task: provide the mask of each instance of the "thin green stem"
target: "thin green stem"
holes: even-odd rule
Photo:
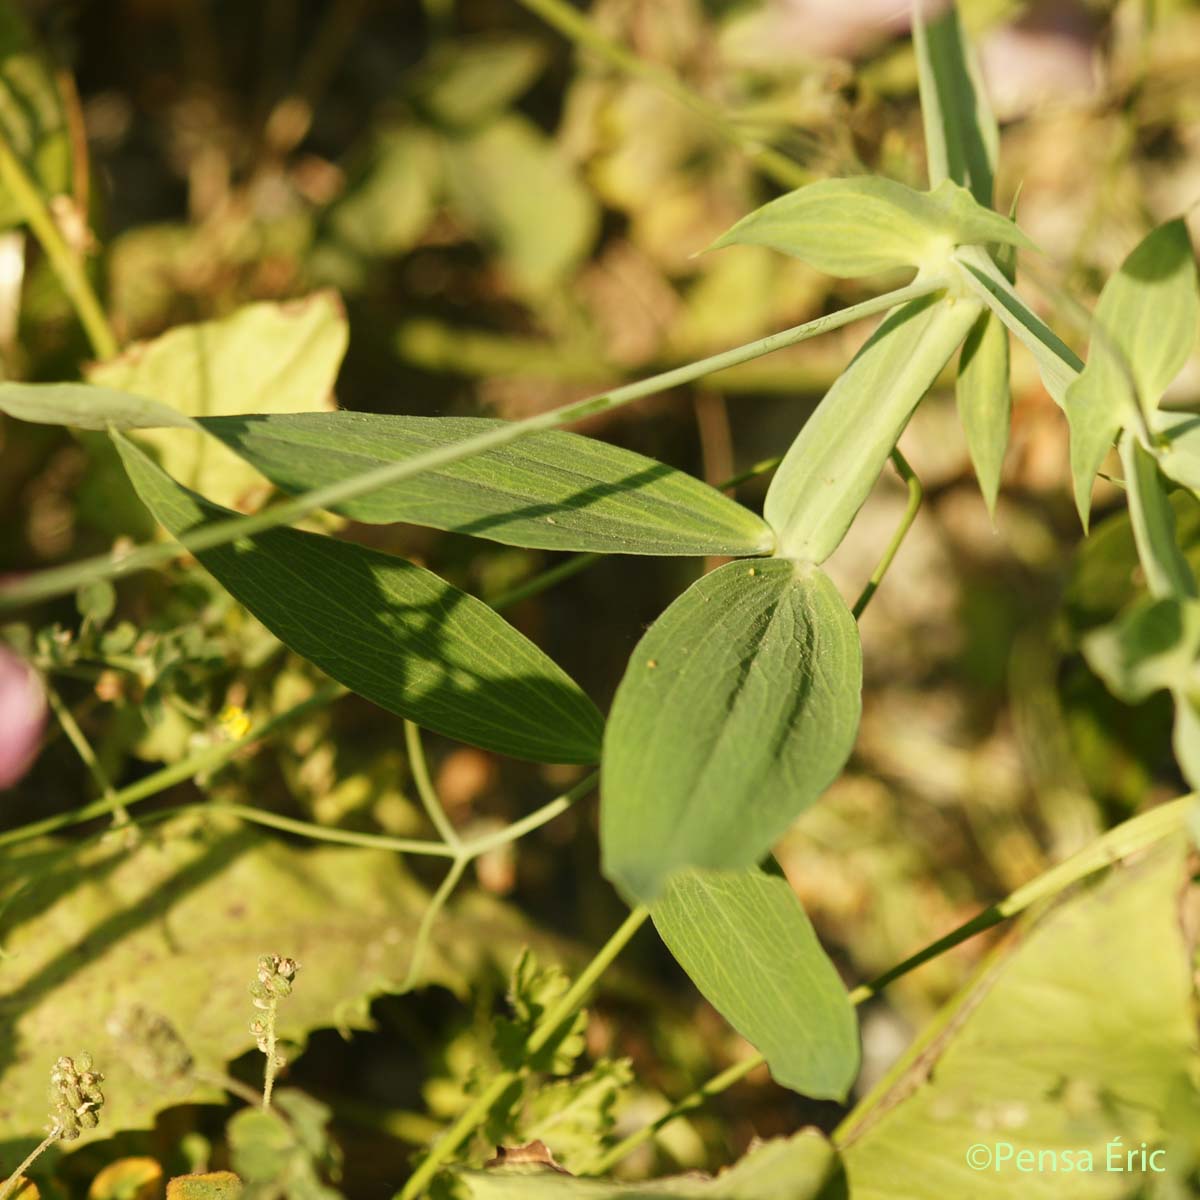
[[[855,604],[852,612],[856,620],[860,617],[880,585],[910,529],[922,504],[924,492],[920,481],[897,447],[892,451],[891,458],[898,473],[907,486],[908,498],[905,510],[900,523],[882,557]]]
[[[115,798],[117,794],[107,774],[70,710],[54,687],[46,680],[43,684],[48,702],[63,731],[76,750],[104,799],[113,803],[114,826],[129,824],[129,812],[120,801]]]
[[[385,849],[400,853],[432,857],[455,858],[459,851],[441,842],[427,841],[327,827],[235,803],[211,802],[195,806],[200,811],[225,813],[245,821],[316,840],[364,848]]]
[[[448,846],[457,851],[461,845],[461,839],[449,819],[441,803],[431,778],[421,739],[420,729],[414,722],[404,719],[406,749],[414,781],[423,807],[439,835]]]
[[[777,456],[768,459],[762,460],[727,480],[717,485],[718,490],[729,490],[734,489],[751,479],[775,470],[783,461],[783,456]]]
[[[201,773],[217,770],[247,747],[257,742],[287,723],[295,720],[345,694],[347,690],[339,685],[330,685],[319,690],[310,697],[261,723],[240,739],[210,747],[157,771],[109,796],[66,813],[59,814],[0,834],[0,847],[22,842],[106,815],[158,794]]]
[[[15,1191],[18,1181],[24,1176],[24,1172],[52,1145],[59,1140],[63,1132],[61,1126],[56,1122],[46,1137],[17,1167],[0,1188],[0,1200],[7,1200]]]
[[[601,774],[596,770],[565,793],[547,803],[525,817],[518,820],[493,833],[484,835],[465,843],[462,848],[465,854],[474,858],[498,847],[515,841],[559,816],[595,788]]]
[[[634,909],[582,972],[563,996],[545,1015],[527,1042],[526,1050],[531,1057],[543,1048],[567,1020],[573,1017],[592,988],[633,936],[649,917],[649,909],[643,905]]]
[[[276,997],[272,997],[267,1008],[265,1018],[266,1032],[265,1037],[266,1047],[264,1051],[266,1060],[262,1098],[262,1108],[265,1112],[270,1109],[275,1077],[279,1066],[276,1050],[276,1030],[275,1026],[278,1001]]]
[[[563,562],[502,593],[488,602],[494,609],[500,610],[537,595],[560,582],[572,577],[603,558],[601,554],[588,552],[574,555]]]
[[[416,986],[431,936],[435,920],[447,903],[470,861],[468,855],[460,854],[452,863],[422,916],[415,939],[408,969],[399,991],[406,992]]]
[[[708,374],[764,356],[942,289],[946,279],[928,276],[896,290],[755,341],[543,413],[495,427],[483,433],[308,491],[256,514],[216,521],[171,543],[149,543],[116,558],[110,553],[33,574],[0,589],[0,610],[71,592],[89,581],[122,576],[169,561],[186,552],[196,553],[300,519],[321,508],[333,508],[350,500],[493,449],[528,435],[571,423],[692,382]]]
[[[526,1042],[525,1055],[527,1060],[541,1050],[581,1006],[588,993],[611,963],[649,916],[649,909],[640,907],[633,910],[562,997],[540,1021]],[[442,1166],[485,1119],[492,1106],[522,1074],[523,1068],[501,1072],[494,1077],[488,1086],[431,1148],[429,1153],[398,1194],[395,1200],[414,1200],[424,1192]]]
[[[872,980],[848,993],[851,1003],[857,1006],[876,996],[892,982],[977,935],[1021,913],[1040,901],[1047,901],[1094,872],[1111,865],[1166,838],[1183,827],[1198,796],[1191,793],[1128,820],[1052,868]],[[673,1120],[705,1102],[766,1062],[760,1053],[735,1064],[706,1082],[654,1121],[616,1144],[596,1163],[591,1173],[599,1174],[609,1170]]]
[[[646,61],[608,38],[585,16],[563,0],[517,0],[522,6],[535,14],[573,43],[593,53],[623,73],[656,86],[702,119],[723,138],[746,153],[761,171],[783,187],[794,189],[812,181],[812,174],[784,154],[750,137],[716,105],[689,87],[670,72]]]
[[[0,181],[16,201],[78,315],[96,356],[101,359],[113,358],[118,352],[118,344],[103,310],[93,290],[82,263],[67,245],[42,197],[39,187],[30,176],[4,137],[0,136]]]

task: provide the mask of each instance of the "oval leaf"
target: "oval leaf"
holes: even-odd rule
[[[741,1035],[763,1054],[777,1083],[814,1098],[844,1099],[857,1075],[860,1058],[856,1014],[836,969],[823,950],[797,897],[785,880],[755,868],[742,871],[683,871],[672,876],[651,914],[658,933],[703,995]]]
[[[347,502],[336,511],[367,523],[406,522],[533,548],[659,555],[752,555],[770,553],[774,539],[768,526],[749,510],[690,475],[649,458],[578,434],[555,431],[540,433]],[[335,412],[327,413],[224,417],[201,420],[203,427],[287,492],[304,492],[486,432],[505,422],[479,418],[435,418]]]
[[[602,784],[601,833],[605,875],[638,903],[653,903],[671,872],[685,867],[738,868],[756,865],[778,838],[836,777],[853,747],[860,713],[861,651],[856,624],[832,583],[817,567],[776,558],[760,564],[730,563],[703,577],[674,602],[638,643],[616,695],[605,736]]]
[[[919,267],[944,257],[955,245],[997,243],[1033,246],[1012,221],[977,203],[967,190],[947,179],[931,192],[920,192],[892,180],[876,177],[822,180],[782,196],[743,218],[712,245],[714,249],[735,244],[764,245],[794,256],[833,276],[856,277],[904,267]]]
[[[791,446],[768,490],[764,515],[776,533],[780,554],[820,563],[837,547],[876,481],[912,413],[979,316],[981,307],[973,300],[940,301],[927,297],[913,301],[890,314],[831,388]]]
[[[557,665],[485,604],[406,560],[336,539],[287,529],[276,529],[197,554],[205,568],[285,644],[362,696],[429,729],[490,750],[534,761],[591,763],[598,759],[603,720],[591,701]],[[134,444],[117,434],[118,448],[138,494],[157,519],[177,538],[233,514],[179,485]]]

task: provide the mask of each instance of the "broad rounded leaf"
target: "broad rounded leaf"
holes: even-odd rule
[[[1106,1200],[1131,1195],[1160,1174],[1114,1172],[1107,1167],[1107,1151],[1115,1138],[1122,1168],[1126,1151],[1163,1146],[1175,1098],[1195,1094],[1190,1079],[1200,1064],[1194,1010],[1192,947],[1180,924],[1181,892],[1187,879],[1182,846],[1178,840],[1135,867],[1119,867],[1010,941],[914,1043],[888,1076],[840,1126],[838,1135],[854,1200],[942,1200],[964,1197]],[[999,1163],[967,1155],[977,1144],[1009,1156]],[[1027,1152],[1023,1171],[1015,1156]]]
[[[980,315],[981,306],[973,300],[940,301],[927,297],[910,302],[888,316],[822,400],[789,449],[768,490],[764,511],[767,521],[776,532],[780,554],[820,563],[836,549],[880,474],[914,410]]]
[[[730,563],[698,580],[669,607],[637,645],[616,695],[605,735],[602,783],[601,834],[605,874],[628,896],[641,903],[654,903],[672,872],[689,867],[721,869],[751,867],[836,777],[853,747],[860,713],[861,651],[856,624],[832,583],[816,566],[774,558],[758,564]]]
[[[84,1138],[108,1138],[120,1130],[151,1127],[155,1112],[175,1103],[223,1101],[223,1089],[210,1076],[255,1045],[247,1025],[254,1012],[249,991],[259,956],[268,951],[294,957],[302,966],[292,993],[279,1009],[280,1036],[299,1045],[316,1027],[365,1027],[369,998],[401,986],[428,894],[408,877],[392,851],[322,847],[301,849],[214,811],[181,817],[130,848],[123,838],[29,845],[0,859],[0,905],[4,905],[4,1004],[0,1011],[0,1158],[8,1162],[6,1143],[38,1133],[45,1121],[49,1068],[64,1049],[89,1051],[106,1078],[101,1124]],[[500,935],[495,918],[454,916],[431,944],[421,980],[462,989],[481,961],[503,940],[506,953],[516,948],[510,930]]]
[[[352,519],[375,523],[404,521],[522,546],[559,550],[668,555],[751,555],[768,553],[774,542],[769,527],[755,514],[694,477],[641,455],[577,434],[553,431],[540,433],[354,499],[336,509]],[[253,415],[202,420],[202,426],[287,492],[297,493],[342,480],[502,426],[502,421],[479,418],[433,418],[336,412],[323,414]]]
[[[979,204],[964,188],[946,179],[932,192],[920,192],[894,181],[876,176],[826,180],[803,187],[776,199],[742,219],[713,244],[713,249],[736,244],[764,245],[792,255],[829,274],[844,277],[856,277],[904,267],[919,267],[942,260],[955,246],[966,244],[1005,243],[1029,247],[1033,245],[1012,221]]]
[[[837,971],[822,948],[799,901],[786,880],[753,867],[740,871],[683,871],[673,874],[651,912],[660,936],[703,995],[735,1029],[762,1053],[776,1082],[810,1097],[843,1100],[857,1076],[860,1056],[856,1015]]]
[[[604,719],[576,684],[539,649],[482,602],[407,560],[334,538],[278,528],[198,553],[200,563],[286,645],[360,695],[429,729],[514,757],[551,762],[597,762]],[[131,442],[117,434],[119,451],[140,498],[170,532],[180,538],[212,521],[236,516],[176,483]]]
[[[348,325],[339,299],[333,292],[319,292],[296,302],[250,304],[219,320],[177,326],[157,338],[131,346],[118,357],[90,367],[86,375],[91,383],[156,400],[190,417],[247,412],[309,411],[333,407],[333,386],[348,342]],[[234,454],[197,431],[186,432],[163,428],[143,435],[168,473],[219,503],[235,507],[262,482],[254,471]]]

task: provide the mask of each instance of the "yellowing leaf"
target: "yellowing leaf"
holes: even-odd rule
[[[339,301],[333,293],[321,292],[295,303],[253,303],[220,320],[176,327],[155,340],[135,344],[117,358],[89,368],[88,380],[115,390],[155,400],[191,417],[257,412],[307,412],[333,408],[334,381],[347,344],[347,324]],[[256,472],[236,455],[203,434],[172,430],[155,430],[139,434],[140,440],[153,448],[166,471],[219,504],[238,508],[262,481]]]

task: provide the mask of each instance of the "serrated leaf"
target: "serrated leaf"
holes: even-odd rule
[[[873,487],[914,410],[978,318],[982,306],[969,299],[942,301],[927,297],[910,302],[889,315],[834,384],[791,445],[768,490],[764,511],[767,522],[775,531],[780,555],[820,563],[834,551]]]
[[[1114,868],[1102,881],[1076,894],[1009,942],[915,1042],[885,1080],[845,1121],[838,1132],[853,1200],[945,1200],[949,1197],[1007,1196],[1108,1200],[1148,1181],[1150,1174],[1114,1174],[1106,1169],[1106,1147],[1117,1137],[1123,1149],[1161,1145],[1163,1120],[1172,1096],[1198,1065],[1190,947],[1180,926],[1180,895],[1187,879],[1181,838],[1135,866]],[[1015,1158],[981,1169],[967,1152],[976,1144],[1009,1147]],[[1043,1158],[1041,1171],[1021,1172],[1014,1161],[1020,1151],[1053,1156],[1057,1171]],[[1093,1169],[1063,1169],[1063,1153],[1093,1155]]]
[[[52,69],[19,5],[10,2],[0,5],[0,135],[32,179],[45,199],[64,194],[70,190],[72,156],[69,133],[62,99]],[[25,207],[6,187],[0,187],[0,230],[19,225],[27,219]]]
[[[20,421],[92,430],[174,427],[197,430],[196,422],[177,410],[147,397],[84,383],[7,383],[0,384],[0,411]]]
[[[689,1175],[643,1183],[620,1183],[615,1181],[573,1178],[543,1167],[502,1167],[481,1171],[465,1171],[456,1175],[471,1200],[646,1200],[657,1196],[692,1198],[696,1200],[847,1200],[845,1177],[835,1151],[819,1132],[809,1129],[788,1138],[769,1141],[754,1146],[739,1162],[713,1179]]]
[[[37,1132],[45,1120],[48,1071],[64,1047],[87,1047],[106,1078],[101,1124],[83,1138],[108,1137],[121,1130],[149,1128],[159,1109],[182,1102],[224,1102],[223,1091],[196,1075],[223,1071],[225,1063],[255,1046],[248,1024],[254,1012],[249,990],[263,948],[294,956],[305,968],[291,996],[279,1008],[279,1037],[300,1046],[313,1028],[366,1025],[366,999],[399,987],[428,895],[407,877],[394,853],[340,848],[299,849],[213,812],[203,818],[181,817],[143,836],[131,849],[122,838],[48,848],[44,845],[0,857],[0,901],[11,899],[5,908],[4,1008],[0,1011],[0,1143]],[[461,989],[477,949],[467,921],[456,935],[435,941],[428,954],[422,979]],[[157,1032],[164,1025],[173,1035],[170,1046]],[[171,1048],[186,1046],[182,1060]]]
[[[955,251],[955,257],[963,270],[963,281],[984,302],[1030,351],[1036,361],[1043,383],[1051,397],[1061,406],[1068,388],[1083,368],[1083,362],[1026,304],[999,266],[980,247],[968,246]]]
[[[519,1123],[520,1136],[525,1142],[542,1141],[549,1147],[555,1160],[573,1174],[586,1173],[593,1169],[608,1148],[609,1136],[615,1123],[614,1107],[621,1094],[633,1083],[634,1077],[629,1060],[602,1060],[584,1074],[538,1086],[526,1104]]]
[[[987,99],[978,67],[963,31],[956,4],[951,3],[931,21],[925,22],[920,3],[913,7],[913,33],[930,184],[935,186],[947,178],[968,188],[981,205],[991,205],[999,141],[998,125]]]
[[[735,1029],[763,1054],[776,1082],[810,1097],[844,1100],[859,1070],[859,1046],[856,1016],[839,975],[820,944],[799,901],[785,880],[751,867],[740,872],[684,871],[672,874],[660,899],[652,906],[652,918],[660,936],[703,995]]]
[[[244,1185],[235,1173],[227,1171],[216,1171],[175,1177],[167,1183],[167,1200],[241,1200],[244,1193]]]
[[[1196,581],[1189,563],[1178,546],[1174,513],[1163,478],[1153,456],[1145,449],[1131,430],[1122,435],[1120,451],[1125,477],[1127,500],[1135,543],[1151,595],[1193,597],[1197,595]]]
[[[856,623],[830,580],[815,566],[775,558],[758,564],[730,563],[698,580],[673,603],[637,644],[616,695],[605,735],[602,782],[601,832],[604,872],[626,895],[639,903],[654,903],[672,872],[687,867],[738,868],[754,865],[839,773],[853,746],[860,712],[861,652]]]
[[[509,544],[546,549],[641,554],[752,555],[770,552],[774,540],[769,528],[757,515],[694,477],[644,456],[576,434],[550,430],[349,501],[336,510],[354,519],[371,523],[406,522],[483,537]],[[302,492],[477,435],[505,423],[483,418],[430,418],[337,412],[333,413],[227,417],[203,420],[203,427],[287,492]]]
[[[545,296],[583,259],[597,232],[599,221],[596,203],[572,166],[554,143],[522,115],[510,113],[465,136],[445,140],[443,151],[451,207],[484,242],[494,246],[515,289],[535,299]]]
[[[531,1060],[526,1053],[526,1043],[544,1016],[568,991],[571,982],[557,965],[541,966],[532,951],[527,946],[516,961],[511,975],[507,999],[513,1018],[501,1018],[496,1021],[495,1049],[502,1064],[508,1069],[518,1069],[527,1064],[535,1070],[557,1075],[568,1075],[585,1048],[586,1012],[580,1010],[571,1021],[566,1022]]]
[[[857,277],[899,268],[936,264],[956,246],[965,244],[1010,243],[1031,248],[1032,244],[1013,222],[976,202],[968,191],[947,179],[930,192],[920,192],[887,178],[867,176],[819,181],[782,196],[743,218],[713,244],[712,249],[739,244],[764,245],[794,256],[833,276]]]
[[[311,411],[332,407],[333,386],[347,344],[348,329],[341,303],[333,292],[319,292],[297,302],[249,304],[223,319],[175,327],[156,339],[131,346],[117,358],[90,367],[86,375],[91,383],[152,399],[190,417],[250,412]],[[151,446],[166,472],[220,504],[236,507],[261,483],[256,472],[240,458],[204,434],[163,429],[139,434],[139,441]]]
[[[963,344],[956,383],[956,401],[972,463],[990,516],[994,515],[1004,457],[1009,437],[1012,403],[1009,381],[1009,333],[994,313],[986,312],[979,316]]]
[[[557,665],[485,604],[406,560],[329,537],[278,528],[198,553],[199,562],[240,602],[289,647],[362,696],[427,728],[487,749],[537,761],[597,762],[603,721],[595,706]],[[171,533],[178,537],[233,515],[176,483],[133,444],[118,435],[118,449],[140,498]]]
[[[1071,465],[1077,507],[1086,529],[1094,478],[1119,431],[1141,413],[1149,420],[1167,387],[1182,368],[1195,345],[1200,314],[1195,259],[1184,221],[1177,219],[1157,228],[1140,243],[1105,285],[1093,315],[1093,330],[1086,367],[1065,394],[1064,406],[1071,426]]]

